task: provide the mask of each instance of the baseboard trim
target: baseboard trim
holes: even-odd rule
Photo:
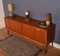
[[[53,47],[60,49],[60,44],[54,43],[53,43]],[[51,45],[52,46],[51,42],[49,45]]]
[[[4,29],[6,27],[0,27],[0,29]]]

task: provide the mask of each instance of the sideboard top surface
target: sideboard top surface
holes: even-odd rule
[[[5,19],[9,19],[17,21],[21,23],[28,24],[26,25],[31,25],[33,27],[41,29],[48,30],[53,27],[55,27],[55,24],[53,23],[49,26],[45,27],[41,27],[40,28],[39,23],[42,21],[30,18],[30,22],[25,21],[26,17],[21,16],[9,17],[11,16],[6,16]],[[29,19],[29,18],[28,17],[28,19]]]

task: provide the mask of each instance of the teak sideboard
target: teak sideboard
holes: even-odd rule
[[[25,17],[21,16],[17,16],[13,17],[6,16],[5,19],[6,28],[9,30],[16,32],[16,33],[21,35],[25,37],[23,38],[26,38],[34,41],[35,42],[39,43],[45,47],[47,47],[51,41],[53,43],[55,36],[55,24],[52,23],[51,25],[45,28],[44,27],[40,27],[39,24],[40,21],[35,19],[31,19],[30,22],[25,21]]]

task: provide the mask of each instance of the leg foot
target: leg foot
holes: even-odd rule
[[[52,43],[52,48],[53,46],[53,41]]]
[[[48,45],[47,45],[44,50],[45,55],[46,54],[48,50]]]
[[[9,30],[7,30],[7,34],[9,35]]]

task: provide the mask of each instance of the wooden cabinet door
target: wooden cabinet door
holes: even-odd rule
[[[21,34],[21,23],[17,21],[14,21],[14,31],[18,33],[19,34]]]
[[[10,30],[14,31],[15,25],[14,19],[13,21],[11,18],[10,22],[11,20],[10,26]]]
[[[33,39],[33,29],[30,25],[24,24],[22,24],[22,35],[27,37],[28,38]]]
[[[21,34],[21,23],[15,20],[9,19],[5,19],[6,28],[16,32],[20,34]]]
[[[6,28],[11,29],[11,19],[5,19],[5,22]]]
[[[12,20],[11,18],[10,23],[10,29],[16,32],[17,33],[21,34],[21,23],[15,20]]]
[[[9,23],[8,19],[5,19],[5,22],[6,28],[9,28],[9,25],[8,27]]]
[[[46,42],[47,38],[46,40],[47,35],[46,37],[46,31],[42,29],[38,28],[34,28],[34,37],[35,39],[34,40],[42,44],[42,45],[46,45]]]
[[[14,27],[15,23],[14,20],[9,19],[5,19],[5,22],[6,28],[14,31]]]

